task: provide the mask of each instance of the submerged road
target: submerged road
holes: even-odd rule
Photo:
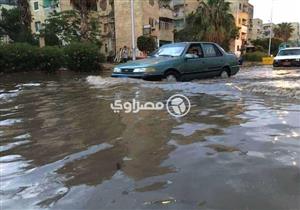
[[[229,79],[212,79],[173,84],[126,79],[115,79],[104,76],[93,76],[63,72],[59,74],[47,75],[40,72],[2,75],[0,79],[0,135],[1,209],[154,209],[258,210],[300,210],[300,70],[286,69],[274,71],[269,67],[252,67],[242,69],[238,75]],[[109,105],[116,100],[129,101],[136,99],[142,103],[151,102],[165,102],[173,94],[182,94],[189,98],[192,106],[190,111],[184,118],[173,118],[166,110],[154,111],[141,111],[137,113],[114,113]]]

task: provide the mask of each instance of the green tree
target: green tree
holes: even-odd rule
[[[9,38],[15,42],[21,42],[36,43],[36,41],[31,33],[30,29],[24,25],[24,23],[20,21],[21,19],[21,13],[19,8],[8,9],[2,8],[1,13],[2,18],[0,20],[0,34],[1,36],[5,35],[9,36]]]
[[[29,30],[30,30],[31,26],[32,18],[30,7],[29,0],[17,0],[17,5],[20,12],[20,20],[23,26]]]
[[[148,54],[152,52],[156,49],[156,43],[153,37],[149,36],[140,36],[139,38],[138,36],[137,42],[137,46],[140,51],[148,53]]]
[[[281,39],[286,42],[290,39],[294,30],[294,29],[291,23],[280,23],[282,24],[278,24],[277,27],[274,28],[274,31],[275,37]]]
[[[89,15],[91,10],[97,11],[97,4],[98,0],[70,0],[71,4],[79,11],[81,23],[80,24],[80,30],[82,42],[88,40],[88,29]]]
[[[45,21],[44,28],[42,32],[44,34],[46,45],[61,45],[68,44],[74,42],[80,42],[82,39],[82,35],[80,32],[81,20],[79,12],[72,10],[68,10],[70,11],[56,12],[52,13],[50,17]],[[91,17],[87,23],[87,25],[85,41],[96,44],[101,47],[100,36],[99,38],[100,30],[100,24],[97,18]]]
[[[239,28],[236,27],[234,18],[230,11],[230,3],[223,0],[209,0],[205,1],[201,1],[197,10],[189,15],[187,19],[187,23],[184,29],[174,34],[177,41],[208,41],[215,42],[219,44],[226,49],[229,49],[230,41],[236,38],[238,34]]]
[[[269,48],[269,40],[267,37],[266,39],[262,39],[252,40],[251,42],[255,47],[257,51],[261,51],[267,53]],[[280,45],[283,41],[282,40],[277,38],[273,38],[272,41],[271,50],[271,54],[273,54],[273,55],[277,54]]]

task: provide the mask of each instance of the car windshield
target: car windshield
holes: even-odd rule
[[[169,56],[176,57],[181,56],[184,50],[186,45],[170,45],[168,46],[164,46],[160,48],[159,48],[155,54],[155,56]]]
[[[278,55],[281,56],[285,56],[296,55],[300,55],[300,49],[291,49],[287,50],[281,50]]]

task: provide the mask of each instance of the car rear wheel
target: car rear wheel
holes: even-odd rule
[[[165,74],[165,78],[164,81],[168,82],[172,82],[170,83],[180,81],[180,76],[177,72],[173,71],[170,71]]]
[[[221,73],[220,76],[221,78],[225,79],[230,77],[230,74],[229,69],[225,68],[224,68]]]

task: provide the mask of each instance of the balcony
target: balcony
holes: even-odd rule
[[[173,11],[167,8],[160,8],[159,11],[159,16],[163,18],[173,19]]]

